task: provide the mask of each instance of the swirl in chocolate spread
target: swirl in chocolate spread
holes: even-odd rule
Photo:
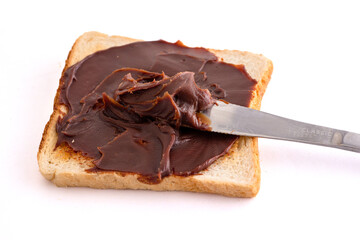
[[[195,114],[211,107],[217,99],[245,106],[249,105],[256,81],[248,75],[243,66],[229,64],[219,61],[215,55],[203,48],[189,48],[178,42],[174,44],[160,40],[151,42],[137,42],[97,52],[68,68],[61,79],[59,103],[67,106],[68,112],[64,117],[59,119],[56,127],[58,135],[57,146],[65,142],[76,151],[80,151],[85,156],[93,158],[94,170],[103,171],[118,171],[126,173],[136,173],[140,175],[139,180],[148,183],[159,183],[162,178],[171,175],[187,176],[205,169],[219,157],[225,154],[237,138],[236,136],[202,131],[207,129],[207,125]]]

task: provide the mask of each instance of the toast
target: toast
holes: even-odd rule
[[[184,191],[214,193],[234,197],[254,197],[258,193],[260,185],[260,171],[258,145],[257,138],[251,137],[240,137],[233,145],[228,153],[218,159],[206,169],[197,174],[184,177],[172,175],[164,178],[159,184],[146,184],[137,180],[138,175],[134,173],[128,174],[114,171],[104,172],[90,172],[86,170],[95,167],[90,157],[86,157],[65,144],[55,148],[57,140],[56,124],[59,117],[64,116],[67,110],[65,106],[58,103],[60,91],[60,85],[55,98],[53,112],[44,130],[37,157],[40,171],[44,177],[60,187],[87,187],[105,189],[143,189],[159,191]],[[273,66],[270,60],[261,55],[233,50],[221,50],[207,49],[223,61],[238,65],[243,65],[251,77],[257,81],[250,103],[249,108],[260,109],[261,101],[272,73]],[[128,44],[139,40],[118,36],[110,36],[96,32],[88,32],[79,37],[74,44],[67,58],[63,73],[66,69],[94,52],[112,47]]]

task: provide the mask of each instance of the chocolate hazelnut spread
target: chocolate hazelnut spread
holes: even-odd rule
[[[59,118],[56,128],[58,135],[57,146],[66,142],[72,149],[92,158],[95,166],[94,171],[117,171],[125,173],[136,173],[141,176],[137,180],[148,183],[159,183],[162,178],[170,175],[187,176],[205,169],[219,157],[226,153],[238,137],[234,136],[209,132],[199,130],[208,130],[208,125],[197,113],[210,108],[219,99],[248,107],[256,81],[247,74],[243,66],[229,64],[219,61],[215,55],[203,48],[188,48],[178,41],[175,44],[160,40],[151,42],[137,42],[97,52],[68,68],[64,73],[61,79],[59,103],[67,106],[68,112],[63,118]]]

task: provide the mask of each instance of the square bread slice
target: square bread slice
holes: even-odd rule
[[[254,197],[258,193],[260,185],[260,172],[258,146],[257,138],[251,137],[241,137],[234,144],[229,152],[215,161],[212,165],[198,174],[186,177],[178,176],[171,176],[164,178],[160,184],[147,184],[137,181],[137,174],[126,174],[118,172],[89,172],[85,170],[94,167],[91,159],[73,151],[70,147],[62,145],[55,149],[55,145],[57,141],[56,124],[59,117],[65,115],[67,110],[65,106],[57,104],[60,90],[59,86],[55,99],[54,109],[49,121],[45,127],[37,156],[41,174],[47,179],[60,187],[70,186],[99,188],[104,189],[108,188],[117,189],[144,189],[160,191],[185,191],[215,193],[235,197]],[[250,107],[256,109],[260,109],[261,100],[271,76],[273,68],[272,62],[264,56],[247,52],[232,50],[218,50],[208,49],[225,62],[239,65],[243,64],[251,77],[257,80],[256,88],[253,92]],[[94,52],[116,46],[128,44],[139,40],[118,36],[110,36],[96,32],[87,32],[78,38],[74,44],[68,56],[63,73],[66,69]]]

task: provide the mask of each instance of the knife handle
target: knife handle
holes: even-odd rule
[[[295,122],[287,126],[289,134],[284,136],[283,140],[286,140],[300,142],[311,144],[319,145],[347,150],[356,152],[360,152],[360,134],[319,126],[300,122],[294,121]],[[276,138],[281,139],[281,135]],[[293,121],[292,119],[288,121]]]
[[[261,112],[263,121],[265,122],[268,127],[264,128],[261,133],[261,128],[259,128],[258,137],[262,137],[283,140],[299,142],[330,147],[337,148],[350,151],[360,152],[360,134],[326,127],[310,124],[293,120],[270,114]]]

